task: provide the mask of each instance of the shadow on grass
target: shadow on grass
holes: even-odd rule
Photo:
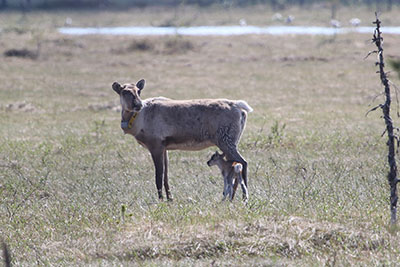
[[[310,259],[315,255],[330,259],[333,254],[338,262],[347,262],[347,256],[380,251],[381,249],[390,247],[390,241],[388,236],[379,236],[372,232],[366,232],[354,231],[343,226],[330,223],[323,224],[310,221],[306,219],[290,217],[281,221],[267,219],[255,224],[235,225],[225,225],[225,229],[219,229],[217,234],[212,231],[202,233],[200,236],[194,235],[183,237],[167,236],[165,232],[158,235],[146,244],[137,241],[138,246],[130,247],[125,245],[121,252],[111,253],[107,252],[103,253],[99,252],[92,256],[93,260],[103,259],[108,260],[117,259],[121,261],[138,261],[143,262],[158,260],[180,261],[189,259],[196,260],[209,260],[225,258],[235,259],[239,257],[250,258],[260,258],[271,260],[275,259],[281,261],[303,259]]]

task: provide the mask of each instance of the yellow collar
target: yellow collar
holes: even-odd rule
[[[130,121],[121,121],[121,128],[124,129],[131,129],[135,120],[139,113],[140,112],[137,112],[133,113],[133,114],[129,120]]]

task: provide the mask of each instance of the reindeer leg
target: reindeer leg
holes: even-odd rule
[[[164,152],[164,187],[166,192],[166,196],[168,201],[172,201],[173,200],[172,196],[170,192],[168,181],[168,153],[166,149]]]
[[[223,201],[226,199],[227,191],[228,193],[227,187],[228,183],[227,182],[227,178],[228,177],[224,176],[224,184],[223,197],[222,201]]]
[[[157,148],[150,151],[154,163],[155,169],[155,177],[157,190],[159,199],[161,200],[163,199],[162,192],[162,183],[164,168],[164,149]]]

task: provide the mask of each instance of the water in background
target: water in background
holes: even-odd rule
[[[376,28],[372,27],[355,27],[343,28],[321,27],[295,26],[271,26],[267,27],[247,26],[200,26],[198,27],[112,27],[90,28],[68,27],[59,28],[58,31],[63,34],[78,35],[152,35],[180,35],[203,36],[207,35],[224,36],[235,35],[258,34],[283,35],[329,35],[353,33],[365,33],[372,34]],[[383,27],[381,29],[384,34],[400,34],[400,27]]]

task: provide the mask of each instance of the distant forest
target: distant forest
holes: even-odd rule
[[[194,5],[202,7],[214,5],[219,5],[227,7],[256,5],[261,4],[269,5],[274,9],[278,10],[286,7],[295,5],[304,6],[318,3],[336,6],[341,5],[357,5],[364,4],[370,6],[384,6],[390,9],[395,5],[400,5],[400,0],[0,0],[0,9],[46,9],[69,8],[116,8],[137,7],[160,6],[169,6],[174,7],[182,5]]]

